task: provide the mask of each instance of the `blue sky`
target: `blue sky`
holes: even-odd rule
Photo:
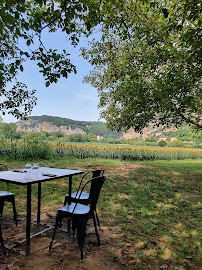
[[[58,32],[53,34],[43,33],[42,39],[47,48],[56,48],[60,50],[65,49],[71,54],[70,58],[77,69],[77,74],[69,74],[68,79],[61,78],[57,83],[51,84],[47,89],[45,86],[45,81],[43,77],[39,72],[39,70],[35,63],[32,61],[25,63],[24,68],[24,72],[19,74],[20,81],[26,83],[29,89],[37,89],[36,97],[38,98],[38,102],[31,115],[49,115],[63,117],[78,120],[97,121],[99,118],[99,111],[97,107],[99,100],[96,89],[87,84],[82,83],[83,77],[88,74],[92,67],[89,63],[80,56],[79,48],[87,45],[87,39],[81,37],[80,45],[75,48],[68,42],[65,33]],[[3,122],[15,122],[19,120],[10,115],[3,116]]]

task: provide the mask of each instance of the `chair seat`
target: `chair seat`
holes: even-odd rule
[[[74,211],[74,213],[72,214],[77,215],[85,215],[89,213],[90,209],[90,207],[85,205],[79,204],[77,204],[75,209],[74,210],[75,205],[76,204],[70,204],[72,205],[65,206],[61,208],[58,209],[58,212],[65,212],[70,214]]]
[[[79,199],[78,198],[80,199],[79,200],[88,200],[89,198],[89,193],[85,192],[81,192],[83,193],[79,192],[78,193],[76,192],[71,194],[71,198]],[[69,197],[69,194],[66,194],[66,197]],[[80,198],[78,197],[80,196]],[[80,195],[81,194],[81,197]]]
[[[14,193],[12,193],[5,191],[0,191],[0,197],[13,196],[14,196]]]

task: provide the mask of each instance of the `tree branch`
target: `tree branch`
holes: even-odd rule
[[[46,28],[49,27],[49,26],[60,18],[61,18],[62,13],[63,11],[66,7],[66,3],[67,1],[66,0],[63,2],[63,6],[62,4],[61,7],[60,15],[51,21],[46,25],[40,29],[39,33],[41,36],[41,32]]]
[[[188,123],[190,123],[199,128],[202,128],[202,123],[200,122],[195,121],[192,119],[187,118],[187,117],[180,112],[178,110],[178,112],[182,119],[186,121]]]

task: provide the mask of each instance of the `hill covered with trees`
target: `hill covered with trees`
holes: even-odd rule
[[[108,130],[104,122],[99,121],[95,122],[91,121],[78,121],[66,118],[45,115],[41,116],[32,116],[26,121],[20,121],[16,123],[4,123],[2,118],[0,118],[0,140],[16,140],[20,139],[25,141],[30,140],[51,141],[70,142],[95,142],[115,144],[137,144],[150,145],[152,146],[157,145],[161,142],[169,146],[176,147],[191,147],[202,148],[202,131],[197,131],[193,129],[185,124],[178,128],[178,129],[170,125],[170,127],[164,127],[162,126],[157,128],[151,125],[147,128],[144,128],[143,133],[136,133],[133,128],[126,132],[117,132]]]
[[[100,121],[78,121],[66,118],[59,117],[53,116],[43,115],[41,116],[33,116],[29,117],[27,121],[19,121],[17,124],[18,130],[24,131],[27,132],[37,132],[44,131],[48,132],[53,133],[60,131],[66,134],[70,134],[77,133],[84,134],[84,133],[88,135],[91,134],[105,138],[110,138],[114,139],[119,138],[124,134],[121,132],[112,131],[108,130],[105,123]]]

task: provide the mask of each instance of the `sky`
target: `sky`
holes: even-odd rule
[[[76,65],[77,70],[77,74],[71,73],[66,80],[66,78],[60,78],[58,82],[52,84],[46,88],[45,84],[45,80],[39,70],[35,62],[33,61],[26,62],[24,66],[24,72],[20,73],[18,77],[20,81],[25,83],[30,90],[34,89],[38,90],[35,95],[38,100],[36,105],[31,114],[33,116],[47,115],[56,116],[73,119],[74,120],[99,121],[99,111],[97,107],[99,100],[97,93],[97,90],[90,85],[82,82],[84,76],[88,74],[92,67],[80,54],[79,48],[87,46],[87,38],[81,38],[80,45],[75,48],[67,40],[67,36],[61,32],[50,34],[46,31],[42,36],[42,40],[47,48],[56,48],[60,50],[65,49],[70,53],[70,58],[73,64]],[[2,116],[4,122],[9,123],[19,121],[11,115],[9,114]]]

